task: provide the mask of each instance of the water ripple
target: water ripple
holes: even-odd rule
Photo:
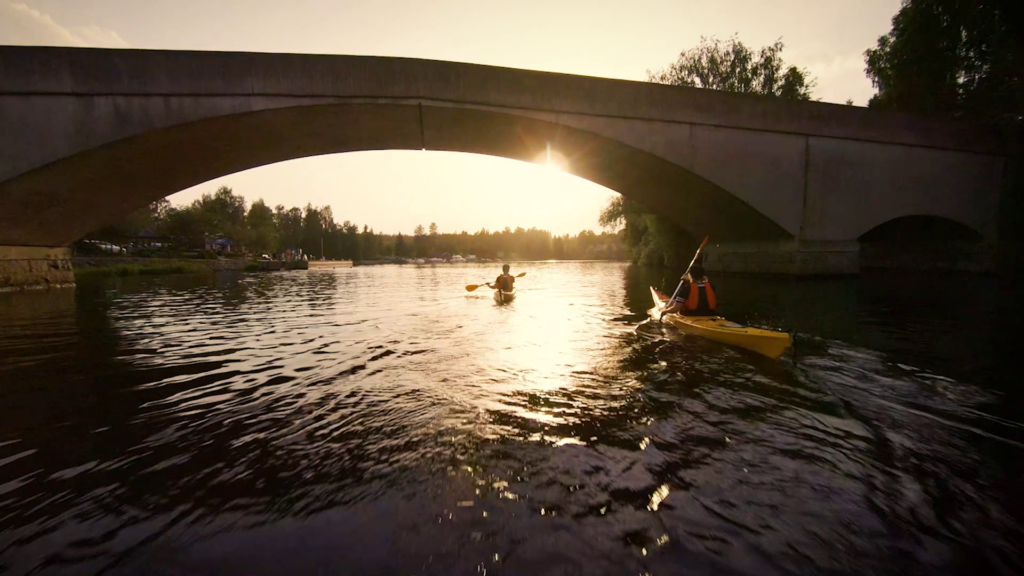
[[[1001,409],[1004,392],[944,370],[941,356],[921,347],[908,352],[914,323],[902,331],[871,314],[849,337],[828,337],[817,316],[809,319],[795,355],[776,362],[690,336],[646,319],[648,283],[662,281],[616,263],[528,263],[517,302],[497,307],[485,290],[467,294],[460,287],[494,271],[480,266],[378,267],[282,274],[113,280],[49,294],[0,295],[0,572],[15,574],[384,573],[631,574],[793,574],[1010,574],[1024,570],[1020,560],[1024,431],[1020,413]],[[768,308],[765,284],[747,300],[743,281],[722,279],[718,290],[733,297],[732,318],[800,322],[798,311]],[[865,334],[878,334],[878,346],[864,346]],[[807,289],[817,294],[831,289],[812,282]]]

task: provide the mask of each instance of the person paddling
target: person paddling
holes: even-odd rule
[[[514,287],[515,277],[509,274],[510,266],[506,263],[502,268],[502,274],[498,276],[493,284],[487,284],[488,287],[492,289],[499,289],[504,292],[511,292]]]
[[[706,278],[704,269],[699,265],[693,265],[688,274],[684,276],[682,285],[676,298],[664,309],[663,313],[680,313],[685,316],[717,316],[716,309],[716,297],[710,281]]]

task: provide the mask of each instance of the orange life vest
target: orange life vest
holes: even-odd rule
[[[688,296],[684,303],[684,309],[691,312],[699,309],[701,288],[703,288],[708,308],[713,313],[716,308],[716,298],[711,284],[705,280],[698,282],[691,282]]]
[[[507,274],[503,274],[499,277],[498,288],[501,290],[507,292],[513,290],[514,278],[511,274]]]

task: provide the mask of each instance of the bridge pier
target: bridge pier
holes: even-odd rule
[[[802,241],[793,240],[776,242],[725,243],[705,248],[704,266],[707,271],[760,274],[773,274],[803,276],[824,275],[853,275],[868,269],[877,269],[911,271],[957,271],[977,273],[990,273],[996,271],[996,245],[986,242],[929,241],[924,243],[907,241],[888,243],[851,241],[839,242]]]
[[[707,271],[762,274],[809,275],[843,275],[859,273],[860,247],[858,241],[835,242],[789,240],[773,242],[722,243],[705,248],[704,266]]]
[[[0,246],[0,291],[68,287],[74,286],[74,277],[71,262],[70,248],[62,247],[46,247]]]

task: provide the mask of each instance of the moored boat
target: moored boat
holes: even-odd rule
[[[788,333],[761,329],[741,325],[717,316],[686,316],[675,313],[669,313],[662,316],[678,329],[684,332],[694,334],[715,341],[747,349],[775,359],[783,355],[792,345],[792,338]],[[660,313],[667,304],[668,296],[651,287],[651,293],[656,308]]]

